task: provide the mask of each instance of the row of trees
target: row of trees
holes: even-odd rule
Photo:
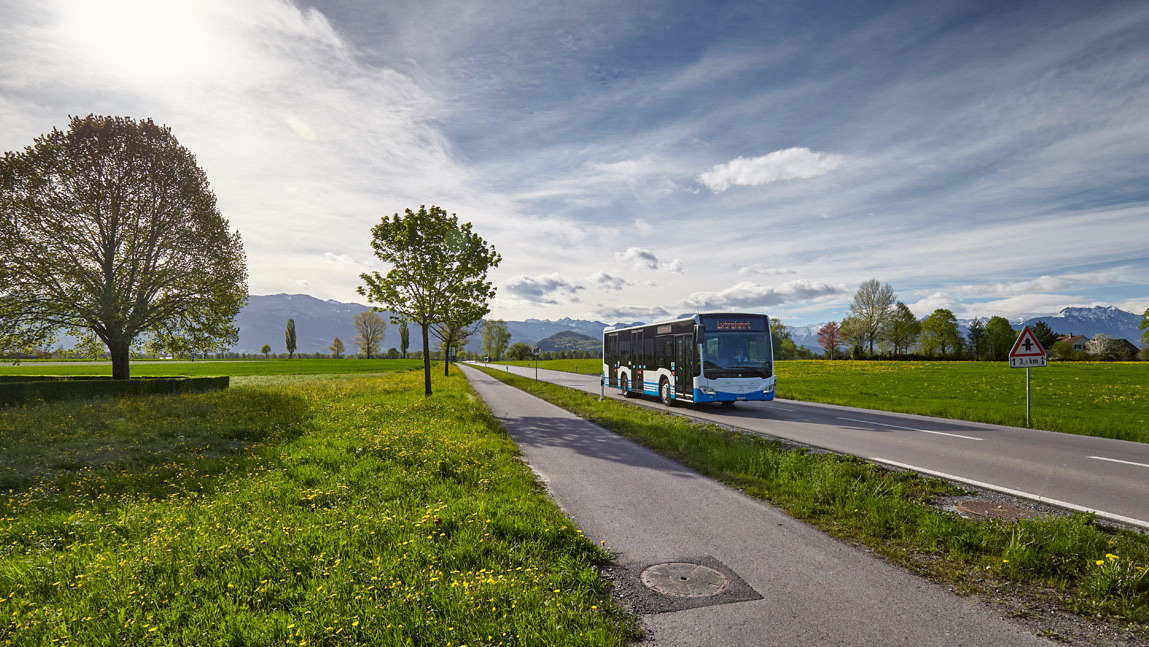
[[[955,314],[949,309],[939,308],[920,321],[903,302],[898,301],[890,284],[871,279],[862,283],[854,296],[849,315],[840,322],[828,322],[818,330],[818,342],[830,359],[837,357],[843,347],[849,348],[850,357],[858,359],[875,356],[880,352],[886,356],[903,357],[913,354],[930,358],[939,358],[1005,361],[1019,333],[1003,316],[977,317],[970,321],[967,334],[962,336]],[[1084,357],[1044,322],[1039,322],[1031,328],[1041,345],[1054,357],[1062,359],[1080,359]],[[1128,349],[1121,342],[1103,335],[1099,335],[1090,341],[1084,355],[1091,358],[1108,359],[1127,359]],[[779,359],[786,359],[788,347],[776,330],[775,348]],[[1143,340],[1149,345],[1149,309],[1142,322]],[[775,322],[774,327],[787,336],[786,326]]]

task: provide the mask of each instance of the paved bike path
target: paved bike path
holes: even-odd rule
[[[648,565],[704,557],[717,559],[761,595],[762,599],[643,616],[643,622],[658,645],[1050,645],[1019,626],[994,614],[992,608],[977,599],[959,597],[945,588],[911,575],[859,549],[829,537],[777,509],[733,490],[602,428],[469,367],[460,368],[500,420],[553,497],[589,539],[615,552],[619,564],[636,573]]]

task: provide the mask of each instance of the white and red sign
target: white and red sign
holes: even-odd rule
[[[1020,334],[1009,354],[1010,367],[1021,367],[1025,368],[1040,367],[1045,367],[1047,363],[1046,351],[1042,346],[1028,326],[1026,326]]]

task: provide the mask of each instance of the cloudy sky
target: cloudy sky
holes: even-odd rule
[[[380,217],[423,204],[440,205],[470,222],[505,258],[492,277],[499,288],[492,315],[508,319],[574,317],[618,321],[713,309],[768,312],[793,325],[841,318],[858,283],[872,277],[888,283],[919,316],[947,306],[960,316],[1045,314],[1070,305],[1110,304],[1141,313],[1149,298],[1149,3],[1063,2],[611,2],[415,2],[235,0],[0,0],[0,150],[18,150],[73,115],[108,114],[150,118],[167,125],[206,170],[224,215],[244,238],[253,294],[288,292],[355,302],[360,272],[382,268],[370,255],[369,229]]]

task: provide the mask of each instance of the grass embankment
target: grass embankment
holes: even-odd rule
[[[424,399],[420,371],[371,377],[353,376],[247,378],[249,386],[212,393],[42,405],[0,411],[0,640],[19,645],[234,645],[245,644],[624,645],[634,634],[625,615],[611,602],[596,567],[609,557],[583,537],[550,501],[518,457],[517,449],[460,376],[435,377],[435,396]]]
[[[589,375],[601,375],[603,364],[601,358],[592,358],[588,359],[577,359],[539,360],[538,365],[540,369],[554,370]],[[487,364],[494,366],[509,366],[534,367],[535,361],[492,361]],[[477,365],[485,365],[478,361]]]
[[[782,398],[1014,426],[1025,426],[1025,372],[1000,362],[806,361],[777,361],[778,397]],[[1149,443],[1149,362],[1055,362],[1044,368],[1031,370],[1033,428],[1053,431]],[[572,360],[541,361],[538,368],[574,372]],[[597,373],[602,363],[580,367],[582,373]],[[500,362],[493,365],[507,364],[523,366],[527,362]],[[580,364],[596,360],[578,360]]]
[[[778,397],[1015,426],[1025,426],[1025,371],[1010,368],[1002,362],[801,361],[778,362]],[[1149,362],[1057,362],[1031,371],[1032,410],[1033,426],[1039,429],[1149,443]]]
[[[811,453],[749,434],[738,433],[648,408],[607,400],[572,389],[489,370],[494,377],[536,395],[749,494],[772,503],[838,537],[865,544],[899,564],[965,588],[982,589],[1006,580],[1027,585],[1031,595],[1051,596],[1067,609],[1085,615],[1107,615],[1142,624],[1141,631],[1149,631],[1149,536],[1097,527],[1088,514],[1004,523],[969,521],[929,505],[933,498],[961,492],[945,481],[879,467],[853,457]]]
[[[378,373],[409,370],[422,367],[422,360],[302,359],[256,359],[252,360],[210,360],[202,361],[170,360],[134,361],[130,364],[131,377],[202,376],[302,375],[319,374]],[[101,361],[76,363],[22,362],[20,364],[0,363],[0,375],[95,376],[112,376],[111,362]]]

